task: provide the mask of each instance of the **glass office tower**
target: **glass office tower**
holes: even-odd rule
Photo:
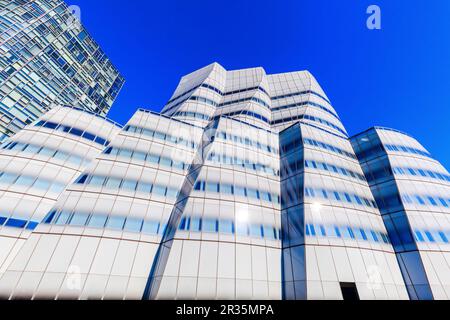
[[[32,122],[55,105],[66,104],[102,115],[106,115],[125,81],[99,46],[92,38],[68,7],[62,0],[0,0],[0,142]]]
[[[31,189],[22,190],[37,203],[45,203],[39,214],[27,220],[33,222],[25,238],[23,247],[4,250],[5,261],[0,281],[0,297],[6,299],[327,299],[401,299],[416,298],[411,291],[411,282],[405,276],[405,269],[419,263],[419,259],[409,259],[407,265],[399,264],[397,244],[372,185],[360,163],[349,138],[335,110],[314,77],[307,71],[268,75],[262,68],[228,71],[215,62],[182,78],[178,87],[161,113],[139,109],[123,128],[105,119],[85,114],[98,122],[89,127],[70,129],[73,124],[60,123],[62,118],[49,120],[46,114],[2,146],[9,159],[20,159],[29,147],[13,145],[23,131],[39,129],[54,138],[52,132],[64,135],[58,145],[63,152],[74,151],[78,157],[86,153],[77,148],[71,149],[72,136],[80,140],[92,139],[84,148],[92,147],[89,162],[71,171],[76,177],[65,175],[60,186],[63,191],[49,200],[34,197]],[[57,182],[51,160],[41,163],[43,179]],[[20,187],[22,179],[0,180],[0,185],[7,191]],[[85,111],[62,107],[55,113],[66,112],[64,119],[80,117]],[[6,215],[0,222],[2,233],[14,230]],[[39,160],[40,150],[28,158]],[[425,294],[418,298],[444,298]],[[33,214],[32,206],[22,210]],[[439,198],[450,205],[443,193]],[[20,166],[14,173],[18,175],[23,171]],[[429,172],[444,174],[436,168]],[[41,140],[32,143],[43,147]],[[439,233],[430,233],[436,240]]]

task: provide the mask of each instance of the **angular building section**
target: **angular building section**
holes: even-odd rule
[[[54,205],[66,187],[74,181],[91,163],[120,131],[121,127],[109,120],[95,114],[71,107],[60,106],[54,108],[42,116],[33,124],[22,130],[2,145],[0,149],[0,274],[2,274],[24,243]]]
[[[175,91],[172,97],[165,106],[162,111],[164,115],[202,127],[207,126],[216,113],[218,107],[221,102],[226,83],[226,70],[218,64],[212,64],[183,77]],[[208,83],[205,82],[208,78]]]
[[[392,230],[391,217],[375,188],[368,165],[353,137],[351,141],[335,110],[314,77],[307,71],[269,75],[261,68],[228,71],[215,62],[182,78],[175,92],[160,114],[140,109],[126,125],[113,136],[103,137],[108,143],[44,212],[21,249],[11,256],[0,281],[0,297],[6,299],[382,299],[415,299],[414,292],[420,292],[419,298],[439,298],[434,292],[437,281],[445,282],[434,263],[447,258],[443,253],[445,231],[423,226],[409,233],[417,247],[400,248]],[[436,205],[429,203],[434,215],[448,203],[446,171],[434,161],[427,164],[435,179],[442,177],[440,189],[428,189]],[[426,152],[418,144],[400,136],[392,136],[389,144]],[[410,213],[404,212],[400,225],[404,227]],[[394,182],[386,185],[388,193],[396,191]],[[361,136],[366,143],[375,138]],[[414,169],[429,172],[417,165]],[[428,183],[424,177],[417,183]],[[423,201],[432,201],[422,194]]]
[[[198,151],[204,157],[191,166],[184,186],[171,215],[168,229],[163,239],[151,273],[145,298],[160,299],[281,299],[281,242],[278,134],[230,118],[220,117],[205,128],[203,143]]]
[[[106,115],[125,81],[99,46],[82,26],[79,19],[71,12],[74,8],[68,6],[61,0],[42,0],[36,1],[0,0],[0,141],[4,140],[35,120],[56,105],[69,105],[102,115]]]
[[[282,210],[284,289],[286,299],[339,299],[352,297],[366,300],[381,299],[407,299],[408,297],[395,256],[379,211],[348,139],[306,123],[298,123],[280,133]]]
[[[449,218],[450,210],[450,176],[447,170],[418,142],[407,134],[387,128],[375,127],[352,138],[352,143],[382,214],[390,238],[396,252],[398,261],[411,299],[450,299],[450,222]]]

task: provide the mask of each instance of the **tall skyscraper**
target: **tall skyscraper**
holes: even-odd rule
[[[106,115],[125,81],[109,60],[105,54],[84,28],[77,17],[71,12],[75,7],[69,7],[61,0],[0,0],[0,142],[35,120],[55,105],[66,104],[102,115]]]
[[[182,78],[174,94],[161,113],[139,109],[123,128],[105,118],[76,108],[58,107],[47,113],[3,144],[0,154],[0,296],[6,299],[183,299],[450,299],[450,258],[449,247],[450,175],[416,140],[395,130],[377,127],[350,138],[326,95],[312,75],[307,71],[268,75],[262,68],[228,71],[215,62]]]

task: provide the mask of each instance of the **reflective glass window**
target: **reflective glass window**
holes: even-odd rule
[[[105,215],[92,215],[89,220],[88,225],[89,227],[96,228],[104,228],[107,218],[107,216]]]
[[[143,220],[141,219],[131,218],[127,218],[125,224],[125,228],[124,226],[125,231],[134,232],[140,232],[142,227]]]
[[[124,217],[116,216],[109,216],[106,226],[108,228],[119,230],[122,230],[124,225],[125,219]]]

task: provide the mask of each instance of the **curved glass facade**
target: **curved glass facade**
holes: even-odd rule
[[[11,200],[20,191],[39,205],[39,211],[26,201],[7,200],[31,215],[3,214],[15,211],[6,205],[0,211],[0,241],[10,246],[0,246],[0,258],[5,259],[0,274],[0,298],[12,299],[344,299],[349,291],[361,299],[447,299],[448,256],[446,252],[450,237],[446,214],[450,207],[449,174],[416,140],[395,130],[376,127],[350,139],[329,100],[312,75],[307,71],[269,75],[261,68],[230,71],[215,63],[184,77],[161,114],[139,109],[123,128],[107,120],[78,109],[62,107],[51,111],[4,143],[0,150],[0,160],[7,157],[12,164],[0,167],[0,186]],[[55,174],[54,162],[71,169],[71,174]],[[9,235],[14,232],[23,244],[17,248]],[[23,158],[34,165],[30,170],[20,164]]]
[[[56,202],[67,186],[71,184],[92,162],[104,149],[106,141],[112,139],[121,131],[121,127],[108,120],[75,108],[61,106],[54,108],[39,118],[35,124],[31,124],[9,139],[0,148],[0,216],[0,226],[0,274],[5,270],[17,252],[31,235],[31,233],[43,219]]]
[[[447,275],[450,271],[449,258],[450,258],[448,237],[450,205],[450,187],[448,171],[418,142],[413,138],[403,133],[392,129],[376,127],[371,129],[352,138],[352,143],[356,152],[380,210],[399,263],[411,299],[450,299],[450,280]]]

